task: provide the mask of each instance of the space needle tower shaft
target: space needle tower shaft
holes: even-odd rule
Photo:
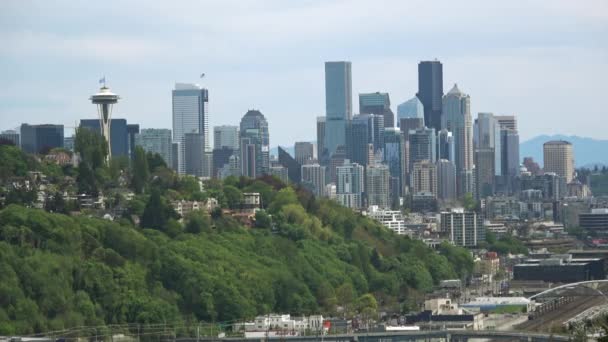
[[[99,92],[91,96],[90,99],[97,107],[100,123],[100,128],[101,134],[107,145],[107,150],[108,152],[106,161],[108,164],[111,156],[111,137],[110,133],[111,123],[111,118],[113,105],[117,103],[120,98],[117,94],[111,92],[109,87],[106,86],[104,77],[103,81],[104,85],[100,88]]]

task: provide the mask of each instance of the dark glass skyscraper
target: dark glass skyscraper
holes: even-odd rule
[[[49,124],[37,125],[22,124],[20,129],[21,149],[28,153],[43,153],[47,152],[51,149],[59,147],[63,147],[64,135],[64,125],[53,125]]]
[[[110,139],[111,155],[116,157],[121,156],[129,156],[129,146],[130,140],[127,122],[127,119],[120,119],[111,119],[110,124]],[[100,120],[98,119],[82,119],[80,122],[80,127],[88,129],[101,135]]]
[[[336,62],[325,62],[325,85],[326,107],[326,120],[325,147],[328,151],[330,156],[335,153],[338,146],[346,144],[346,127],[348,122],[352,116],[352,91],[351,62],[343,61]]]
[[[434,61],[423,61],[418,64],[418,93],[416,94],[422,103],[424,108],[424,122],[426,127],[433,128],[437,131],[441,130],[442,99],[443,95],[443,84],[442,63],[436,60]]]

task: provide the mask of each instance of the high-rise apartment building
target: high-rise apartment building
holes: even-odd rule
[[[457,169],[457,196],[462,197],[465,193],[474,193],[473,174],[473,139],[472,120],[470,112],[470,97],[460,91],[456,84],[443,98],[442,123],[442,128],[452,132],[455,144],[455,165]]]
[[[316,197],[321,197],[325,195],[326,177],[326,167],[320,165],[316,163],[312,164],[308,164],[302,165],[301,170],[301,181],[304,186],[309,188],[313,193]]]
[[[178,144],[178,152],[177,156],[178,174],[186,174],[186,145],[185,141],[187,133],[201,134],[203,138],[203,152],[210,151],[211,147],[209,143],[209,131],[208,90],[196,84],[180,83],[176,83],[175,88],[172,92],[173,134],[173,142]]]
[[[454,245],[464,247],[476,247],[480,242],[485,241],[485,229],[482,216],[475,212],[464,211],[463,209],[454,209],[450,212],[441,212],[441,231],[447,234],[450,240]]]
[[[375,205],[381,208],[390,208],[391,204],[390,197],[390,172],[388,166],[383,164],[372,164],[367,167],[365,171],[366,175],[365,190],[368,206],[372,206]]]
[[[256,178],[269,173],[270,162],[269,147],[269,135],[268,124],[263,114],[258,110],[249,110],[243,117],[240,123],[240,156],[242,175],[252,178]]]
[[[325,62],[325,87],[326,107],[325,140],[324,144],[328,151],[330,156],[336,152],[338,146],[346,144],[346,138],[347,124],[352,116],[352,87],[351,62],[343,61]]]
[[[453,162],[445,159],[440,159],[436,162],[437,174],[437,198],[444,201],[450,201],[456,199],[456,170]]]
[[[221,149],[225,147],[235,150],[238,150],[239,146],[239,127],[230,125],[223,125],[219,126],[215,126],[213,129],[214,133],[214,142],[213,149]]]
[[[376,93],[367,93],[359,94],[359,114],[373,114],[382,115],[383,119],[384,127],[394,127],[395,125],[394,113],[392,111],[390,107],[390,98],[388,93],[374,92]]]
[[[419,118],[423,120],[422,125],[424,127],[424,106],[418,97],[414,96],[413,98],[397,106],[397,126],[400,127],[400,120],[407,118]]]
[[[361,208],[365,182],[364,175],[365,174],[363,166],[356,163],[352,163],[348,160],[345,160],[342,166],[336,166],[336,200],[344,206],[351,208]]]
[[[413,164],[411,175],[411,188],[413,194],[417,194],[424,193],[431,194],[436,198],[438,193],[438,189],[437,170],[436,165],[428,160],[421,160],[423,161],[418,161]]]
[[[567,184],[572,181],[574,174],[574,161],[573,148],[571,142],[560,140],[552,141],[544,143],[543,147],[544,161],[544,169],[545,173],[552,172],[561,177],[564,177]]]
[[[51,149],[59,147],[63,147],[64,139],[64,125],[54,125],[48,124],[36,125],[22,124],[20,128],[20,139],[21,149],[26,152],[36,154],[48,152]]]
[[[296,161],[303,165],[311,161],[316,159],[315,154],[314,148],[314,144],[310,142],[295,142],[294,149],[294,153]]]
[[[443,89],[442,63],[436,60],[434,61],[423,61],[418,64],[418,91],[417,96],[423,104],[424,112],[424,125],[430,128],[434,128],[438,132],[441,128],[442,105]]]
[[[135,145],[140,146],[147,152],[158,154],[163,158],[168,167],[171,167],[173,158],[172,153],[172,132],[168,129],[157,129],[149,128],[147,129],[142,129],[135,137]]]

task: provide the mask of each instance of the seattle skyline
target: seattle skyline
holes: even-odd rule
[[[582,6],[566,2],[492,5],[471,1],[455,6],[448,3],[405,5],[390,1],[371,11],[363,2],[309,2],[297,5],[272,2],[206,4],[184,3],[179,7],[149,3],[133,25],[127,18],[142,8],[127,2],[120,13],[108,15],[108,26],[88,25],[101,4],[70,4],[71,11],[66,11],[67,3],[49,4],[34,2],[28,5],[10,1],[1,5],[0,33],[7,46],[0,53],[0,71],[4,76],[6,90],[0,97],[0,128],[11,129],[23,122],[34,124],[50,122],[70,125],[82,118],[94,118],[96,114],[87,99],[100,77],[107,76],[108,84],[124,98],[113,116],[139,123],[142,128],[171,128],[171,90],[175,82],[197,82],[209,90],[210,125],[235,124],[248,109],[260,109],[269,121],[272,145],[292,145],[294,141],[315,140],[315,117],[324,115],[323,62],[329,60],[352,61],[353,93],[389,92],[394,113],[397,105],[413,97],[417,90],[417,65],[420,60],[440,60],[444,66],[444,91],[456,82],[471,98],[471,115],[481,112],[518,116],[522,141],[540,134],[573,134],[597,138],[607,138],[600,125],[604,112],[593,99],[602,97],[602,81],[608,77],[608,45],[599,39],[608,32],[606,3],[589,1]],[[442,11],[447,7],[451,10],[444,22],[433,26],[425,22],[425,11]],[[187,5],[204,8],[211,15],[204,21],[193,16]],[[333,18],[342,10],[349,10],[339,23],[323,23],[319,18]],[[566,119],[574,114],[586,118],[574,126]],[[379,25],[359,25],[363,19],[374,19]],[[315,17],[316,26],[303,25]],[[207,76],[201,81],[198,77],[203,71]],[[32,94],[32,86],[40,90]],[[174,53],[159,53],[168,49]]]

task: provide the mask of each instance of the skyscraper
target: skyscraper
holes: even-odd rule
[[[367,93],[359,94],[359,114],[375,114],[382,115],[384,119],[384,127],[394,127],[395,124],[394,115],[390,107],[390,98],[388,93],[374,92],[376,93]]]
[[[386,128],[384,136],[384,162],[388,165],[390,174],[390,194],[392,203],[398,203],[398,198],[404,194],[404,184],[403,180],[405,176],[403,154],[404,140],[403,135],[398,128]]]
[[[418,97],[414,96],[413,98],[401,104],[397,108],[397,126],[400,127],[400,120],[407,118],[420,118],[424,120],[424,106]],[[422,125],[424,125],[424,121],[423,121]]]
[[[418,93],[416,94],[422,103],[424,108],[424,125],[430,128],[434,128],[438,132],[441,128],[443,86],[442,63],[436,60],[434,61],[423,61],[418,64]]]
[[[501,163],[502,163],[501,132],[501,126],[499,122],[492,113],[479,113],[474,125],[474,144],[476,149],[491,149],[494,153],[494,163],[493,167],[495,176],[501,176],[502,172],[502,168]]]
[[[279,146],[278,149],[278,160],[281,165],[287,169],[288,175],[289,180],[294,183],[299,183],[301,180],[301,164],[296,161],[286,150]]]
[[[420,128],[424,128],[424,119],[422,118],[401,118],[400,121],[400,129],[404,136],[404,140],[409,140],[409,133],[411,130],[415,130]]]
[[[326,168],[316,163],[312,164],[301,165],[301,181],[303,185],[311,190],[315,196],[320,197],[324,196],[325,187],[326,183]]]
[[[239,139],[238,126],[224,125],[219,126],[214,126],[214,142],[213,149],[220,149],[224,147],[227,147],[234,150],[238,150],[239,146]]]
[[[221,148],[214,148],[212,152],[212,168],[211,177],[220,177],[220,170],[226,166],[230,164],[231,157],[238,155],[238,149],[234,149],[230,147],[226,146],[222,146]]]
[[[475,171],[476,173],[475,178],[477,183],[476,186],[477,193],[476,195],[479,200],[493,195],[495,190],[495,151],[491,148],[477,148],[475,151]]]
[[[373,146],[372,156],[378,151],[381,151],[383,147],[384,137],[384,132],[385,128],[383,122],[384,116],[373,114],[363,114],[355,116],[350,124],[347,149],[350,159],[355,162],[365,166],[373,161],[369,157],[369,143]]]
[[[329,165],[329,159],[330,157],[326,149],[325,140],[326,122],[326,118],[323,116],[319,116],[316,121],[317,153],[317,157],[320,164],[325,166]]]
[[[372,164],[367,167],[365,171],[366,175],[365,190],[368,206],[376,205],[382,208],[390,208],[389,192],[390,174],[388,166],[381,164]]]
[[[456,199],[456,170],[454,165],[451,161],[444,159],[440,159],[436,162],[437,170],[437,195],[438,199],[445,201],[450,201]]]
[[[162,157],[169,168],[172,164],[172,141],[171,130],[167,129],[157,129],[149,128],[147,129],[142,129],[138,135],[137,133],[135,140],[136,140],[135,145],[140,146],[147,152],[156,153]]]
[[[173,132],[173,142],[178,144],[178,154],[177,159],[178,163],[178,173],[182,174],[186,173],[186,154],[185,133],[197,133],[202,135],[203,139],[203,152],[210,151],[209,138],[208,95],[208,90],[196,84],[176,83],[175,88],[172,92]]]
[[[501,143],[501,169],[502,178],[500,184],[506,193],[514,193],[514,188],[515,179],[519,174],[520,163],[519,148],[519,137],[517,127],[517,121],[515,116],[511,115],[507,116],[494,116],[500,125]]]
[[[269,147],[269,135],[268,124],[263,114],[258,110],[249,110],[243,117],[240,123],[240,146],[242,171],[242,175],[253,178],[255,178],[269,173],[270,162]]]
[[[457,195],[460,197],[467,193],[473,193],[473,141],[472,120],[470,112],[470,97],[460,91],[456,84],[443,98],[442,123],[442,128],[452,132],[454,136],[455,146],[455,164],[457,171]]]
[[[48,124],[36,125],[22,124],[20,130],[21,149],[28,153],[36,154],[48,152],[51,149],[59,147],[63,147],[64,139],[64,125],[54,125]]]
[[[411,170],[414,163],[426,160],[432,163],[436,162],[436,149],[437,151],[435,129],[427,127],[409,131],[409,170]]]
[[[314,156],[314,145],[309,142],[295,142],[294,149],[295,158],[297,162],[303,165],[312,160],[316,159]]]
[[[431,194],[436,198],[438,193],[438,189],[437,172],[436,165],[428,160],[421,160],[423,161],[418,161],[413,164],[411,177],[412,179],[411,183],[412,193],[415,194],[426,193]]]
[[[205,173],[204,169],[205,167],[204,158],[205,150],[204,152],[205,140],[204,134],[198,133],[186,133],[184,137],[185,169],[185,174],[194,176],[199,177],[203,177]]]
[[[325,62],[325,80],[326,114],[325,148],[327,148],[330,156],[335,153],[338,146],[346,144],[346,128],[347,122],[352,118],[352,91],[351,62],[341,61],[336,62]]]
[[[559,176],[565,178],[567,184],[572,181],[574,173],[574,163],[573,148],[571,142],[560,140],[552,141],[544,143],[543,147],[544,163],[544,169],[545,173],[553,172]]]
[[[362,208],[362,197],[364,189],[364,167],[356,163],[351,163],[349,160],[345,160],[342,166],[336,167],[337,180],[336,185],[336,200],[344,206],[351,208]]]
[[[446,129],[442,129],[437,135],[437,159],[445,159],[454,162],[455,154],[455,146],[453,137],[452,132],[447,131]]]

